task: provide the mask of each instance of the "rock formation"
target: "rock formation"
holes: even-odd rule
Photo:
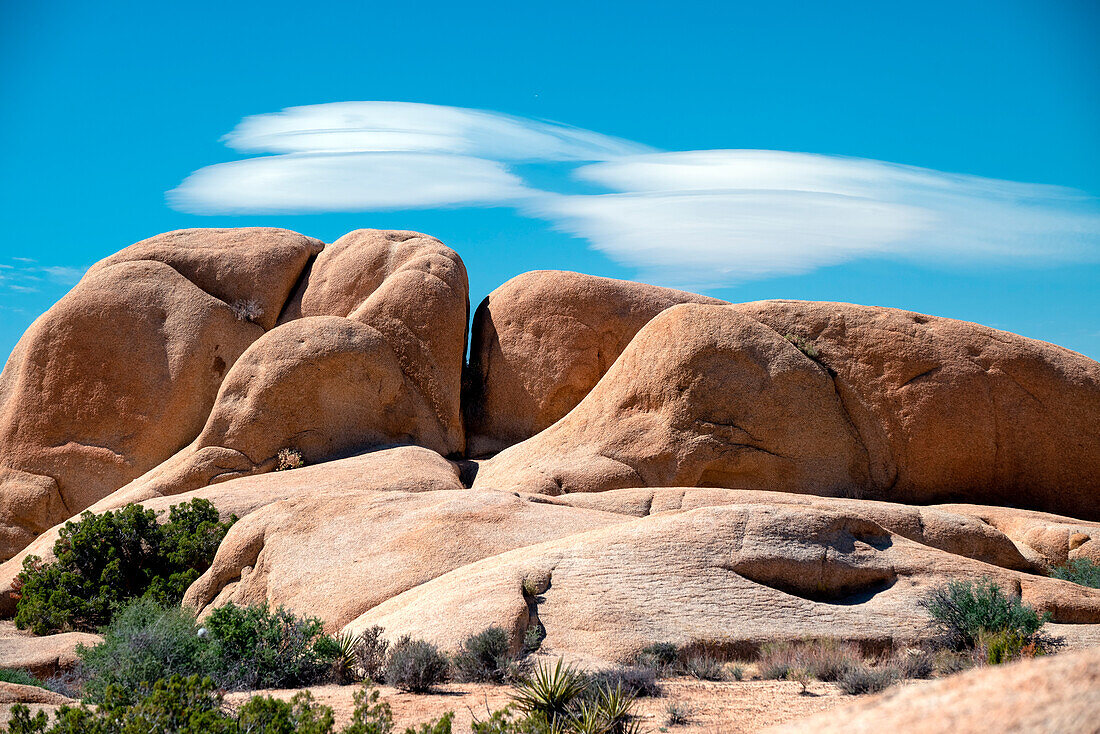
[[[469,366],[465,376],[464,401],[469,456],[489,455],[532,436],[554,423],[577,405],[605,373],[641,327],[663,310],[680,303],[723,303],[718,300],[681,291],[632,282],[561,271],[534,271],[515,277],[493,291],[479,306],[473,320]]]
[[[725,306],[686,304],[669,308],[646,325],[596,386],[572,412],[536,436],[506,450],[482,465],[474,486],[555,494],[636,486],[717,486],[871,498],[910,503],[965,501],[1033,508],[1095,520],[1100,514],[1100,364],[1067,350],[977,325],[894,310],[847,305],[778,301]]]
[[[1097,730],[1096,712],[1100,706],[1100,647],[1083,651],[1030,659],[1009,665],[981,668],[933,682],[893,689],[878,695],[804,719],[763,730],[768,734],[801,734],[806,731],[824,734],[857,734],[947,732],[954,734],[983,734],[987,732],[1022,734],[1062,734],[1068,732],[1091,732]]]

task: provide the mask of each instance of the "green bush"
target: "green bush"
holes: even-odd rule
[[[953,581],[933,591],[919,603],[931,616],[933,625],[945,646],[956,650],[973,649],[982,633],[1011,631],[1029,640],[1040,630],[1047,618],[1016,598],[1009,598],[996,583],[988,578],[977,582],[965,581]]]
[[[405,691],[420,693],[429,691],[437,684],[445,681],[448,665],[447,660],[433,644],[423,641],[410,639],[406,636],[395,643],[392,647],[387,658],[385,679],[388,684]]]
[[[81,658],[80,674],[84,681],[83,691],[85,700],[95,703],[103,702],[109,689],[115,688],[121,703],[134,703],[135,697],[143,686],[147,687],[162,679],[211,674],[209,644],[198,636],[193,616],[178,607],[165,608],[148,598],[140,598],[122,609],[104,632],[104,641],[90,648],[77,648]]]
[[[659,675],[664,675],[677,664],[679,656],[679,649],[674,643],[667,642],[652,644],[641,650],[635,658],[635,662],[641,666],[652,668]]]
[[[452,665],[459,680],[465,682],[480,682],[502,684],[510,678],[516,677],[521,670],[517,656],[512,654],[507,633],[501,627],[493,626],[477,634],[469,636],[464,640],[460,649],[452,658]]]
[[[1100,565],[1088,558],[1078,558],[1068,561],[1062,565],[1052,569],[1050,575],[1055,578],[1066,580],[1084,586],[1094,588],[1100,588]]]
[[[45,688],[45,684],[27,671],[20,669],[14,669],[0,668],[0,682],[4,682],[22,685],[27,685]]]
[[[237,729],[241,734],[255,732],[259,734],[331,734],[334,726],[334,718],[332,709],[326,706],[318,705],[308,691],[303,691],[296,694],[289,702],[268,697],[254,696],[237,712]]]
[[[16,583],[17,600],[16,625],[40,635],[69,630],[94,631],[110,623],[114,613],[128,600],[147,595],[163,603],[178,603],[187,587],[211,564],[215,551],[235,518],[225,523],[219,522],[217,510],[207,500],[198,499],[171,508],[167,523],[158,526],[155,513],[133,504],[97,515],[85,511],[78,522],[66,522],[54,547],[55,562],[45,563],[33,555],[26,558]]]
[[[242,607],[230,603],[216,609],[205,619],[204,626],[210,638],[209,663],[215,680],[226,689],[237,690],[264,688],[296,688],[320,682],[329,676],[338,648],[329,637],[323,634],[321,621],[314,618],[300,619],[281,606],[273,611],[265,605]]]
[[[837,684],[846,694],[855,695],[875,693],[884,690],[895,683],[902,675],[898,669],[890,665],[885,665],[874,667],[863,664],[848,667],[837,680]]]

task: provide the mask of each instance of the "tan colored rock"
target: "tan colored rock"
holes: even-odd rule
[[[518,647],[528,626],[537,622],[546,629],[543,651],[575,658],[614,661],[630,657],[649,644],[666,641],[682,644],[698,641],[717,641],[745,654],[765,641],[829,635],[884,647],[924,636],[927,620],[917,602],[935,587],[956,578],[989,578],[1041,610],[1052,612],[1055,622],[1100,623],[1100,591],[1057,580],[1002,569],[914,542],[890,532],[856,512],[782,505],[755,504],[707,507],[647,517],[491,557],[424,583],[375,607],[344,628],[354,633],[377,623],[392,637],[410,634],[452,650],[467,636],[495,623],[509,631]],[[528,598],[523,589],[534,586],[539,596]]]
[[[80,660],[75,651],[79,645],[90,647],[102,642],[102,637],[95,634],[79,632],[71,632],[39,637],[18,629],[9,621],[0,622],[0,669],[19,669],[24,670],[43,680],[63,671],[72,670]]]
[[[553,502],[575,507],[627,514],[638,517],[722,505],[781,505],[850,513],[876,523],[891,532],[919,543],[1004,568],[1035,572],[1050,564],[1032,550],[1024,555],[1013,540],[995,527],[977,516],[984,510],[1001,510],[977,506],[919,507],[883,502],[766,491],[687,487],[683,488],[635,488],[592,493],[572,493],[553,498]],[[1005,510],[1006,516],[1012,512],[1029,512]]]
[[[555,494],[639,486],[717,486],[871,498],[917,504],[961,500],[1069,513],[1091,520],[1100,514],[1100,364],[1068,350],[977,325],[894,310],[840,304],[772,301],[732,306],[678,305],[647,323],[600,382],[571,413],[536,436],[501,453],[481,466],[474,486]],[[813,359],[785,337],[810,343]]]
[[[533,271],[515,277],[492,292],[478,308],[474,316],[469,365],[465,378],[464,398],[469,456],[490,455],[540,432],[568,413],[595,385],[642,326],[660,312],[678,303],[723,303],[716,299],[646,284],[561,271]]]
[[[153,261],[167,264],[204,291],[230,305],[244,318],[260,325],[266,330],[273,327],[307,263],[325,247],[321,241],[288,230],[267,227],[222,228],[201,228],[178,230],[161,234],[129,246],[94,265],[90,273],[122,262]]]
[[[370,448],[406,444],[423,446],[444,455],[462,453],[463,437],[459,401],[468,295],[465,269],[456,255],[436,240],[416,233],[362,230],[346,235],[317,258],[279,326],[263,335],[240,357],[226,377],[205,427],[192,445],[137,480],[127,489],[141,496],[177,494],[236,477],[273,470],[281,449],[298,449],[309,464],[327,461]],[[312,315],[327,308],[339,315]]]
[[[49,706],[76,705],[80,703],[61,694],[36,686],[16,684],[0,681],[0,707],[18,703],[44,705]]]
[[[384,491],[415,492],[458,490],[463,488],[456,466],[430,450],[414,446],[400,446],[366,453],[343,459],[293,470],[243,477],[175,495],[159,495],[145,487],[119,490],[91,507],[89,511],[97,513],[120,508],[132,502],[158,512],[160,519],[166,519],[169,507],[199,498],[212,502],[225,520],[233,514],[241,518],[260,508],[277,501],[303,497],[342,495],[349,497]],[[27,555],[34,555],[46,561],[54,559],[52,550],[63,522],[43,534],[14,557],[0,566],[0,616],[11,616],[15,613],[14,582]]]
[[[440,436],[437,444],[424,444],[445,455],[463,452],[464,442],[460,405],[461,377],[465,353],[469,308],[468,277],[460,256],[435,238],[417,232],[362,229],[345,234],[318,256],[287,308],[282,321],[311,316],[341,316],[369,325],[385,335],[411,384],[434,414]]]
[[[927,732],[950,732],[954,734],[1055,734],[1100,732],[1095,716],[1100,704],[1100,647],[1083,651],[1030,659],[1007,665],[980,668],[932,682],[896,687],[881,694],[812,716],[764,730],[770,734],[801,734],[806,731],[821,734],[923,734]]]
[[[383,601],[457,568],[504,551],[626,521],[622,515],[557,506],[503,492],[463,490],[416,493],[350,493],[342,489],[275,502],[243,518],[227,534],[210,569],[189,588],[183,602],[201,613],[230,601],[240,605],[266,602],[285,606],[300,615],[319,617],[333,632]]]
[[[1060,565],[1079,558],[1088,559],[1100,564],[1100,523],[1082,521],[1053,514],[1018,509],[960,504],[956,505],[939,505],[942,510],[971,515],[996,528],[1012,540],[1026,557],[1033,558],[1044,568]]]
[[[0,378],[0,559],[7,559],[44,530],[86,507],[150,469],[187,445],[201,430],[226,372],[250,343],[264,332],[259,326],[239,319],[226,303],[206,293],[164,263],[145,261],[96,266],[79,284],[33,324],[18,344]]]

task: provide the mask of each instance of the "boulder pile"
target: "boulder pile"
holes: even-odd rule
[[[197,497],[240,517],[183,601],[202,615],[227,602],[270,602],[322,619],[329,632],[381,625],[388,636],[413,635],[449,649],[493,623],[508,631],[517,650],[535,627],[546,651],[595,662],[623,659],[656,642],[716,642],[747,651],[774,640],[826,634],[885,648],[917,639],[927,621],[916,601],[946,580],[991,578],[1062,624],[1100,624],[1100,592],[1046,576],[1050,567],[1079,557],[1100,561],[1100,364],[1063,348],[970,323],[886,308],[780,300],[738,304],[653,286],[552,270],[526,273],[494,290],[470,318],[468,281],[462,258],[435,238],[414,232],[357,230],[328,245],[285,229],[173,231],[133,245],[99,263],[24,334],[0,376],[0,615],[11,616],[18,593],[15,578],[28,554],[48,559],[59,525],[87,509],[97,513],[136,502],[159,511]]]

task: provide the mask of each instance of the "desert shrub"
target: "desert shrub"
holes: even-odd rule
[[[538,650],[545,636],[545,630],[540,623],[535,623],[528,626],[525,631],[523,649],[524,653],[532,653]]]
[[[492,626],[481,632],[467,637],[459,650],[452,658],[451,662],[458,679],[465,682],[481,682],[503,684],[506,680],[517,677],[521,674],[523,667],[518,657],[512,653],[507,633],[499,626]]]
[[[742,681],[744,676],[744,668],[740,665],[734,665],[729,671],[729,675],[733,680],[738,681]]]
[[[765,644],[761,649],[759,659],[759,672],[763,679],[789,679],[792,670],[804,670],[813,678],[824,681],[837,681],[849,667],[863,663],[857,646],[828,638]]]
[[[289,702],[264,696],[254,696],[238,710],[236,718],[237,730],[240,734],[255,732],[259,734],[329,734],[333,731],[334,723],[333,711],[329,707],[317,704],[308,690],[296,694]]]
[[[954,650],[973,649],[982,633],[1011,631],[1029,640],[1037,633],[1046,621],[1046,617],[1016,598],[1009,598],[996,583],[988,578],[977,582],[965,581],[954,581],[934,590],[919,603],[931,615],[933,627],[943,644]]]
[[[278,451],[276,462],[275,471],[283,471],[305,467],[305,461],[301,451],[295,448],[283,448]]]
[[[697,652],[686,655],[680,664],[679,669],[684,673],[699,680],[710,681],[720,681],[725,679],[725,672],[723,663],[719,660],[706,652]]]
[[[1069,581],[1084,586],[1094,588],[1100,588],[1100,565],[1088,558],[1076,558],[1052,569],[1050,573],[1052,577]]]
[[[907,679],[913,678],[922,679],[930,677],[935,671],[935,661],[934,654],[929,650],[921,648],[909,648],[900,650],[893,656],[891,663],[899,672],[900,676]]]
[[[661,690],[656,681],[656,675],[653,668],[638,666],[620,666],[598,671],[589,676],[589,690],[609,689],[620,688],[635,697],[655,697],[661,695]]]
[[[263,316],[264,310],[257,301],[253,299],[247,300],[237,300],[228,305],[229,307],[238,320],[255,322]]]
[[[886,689],[902,677],[901,671],[889,664],[873,667],[862,663],[848,667],[836,681],[838,686],[846,693],[853,695],[875,693]]]
[[[388,684],[405,691],[420,693],[430,691],[433,687],[446,679],[448,661],[434,645],[425,641],[413,640],[406,636],[397,641],[392,647],[387,657],[385,679]]]
[[[335,654],[331,638],[323,634],[320,620],[313,618],[300,619],[281,606],[273,611],[265,605],[239,607],[230,603],[214,610],[204,622],[210,640],[209,665],[215,679],[226,689],[293,688],[321,682],[328,677]]]
[[[820,353],[816,346],[810,341],[799,335],[792,333],[787,333],[784,338],[791,343],[804,354],[811,359],[816,361],[820,357]]]
[[[0,682],[4,682],[21,685],[26,685],[45,688],[47,687],[44,683],[26,670],[18,669],[14,669],[0,668]]]
[[[690,723],[693,711],[685,704],[673,701],[666,706],[665,713],[665,726],[680,726]]]
[[[139,690],[174,675],[184,677],[207,674],[209,667],[206,656],[208,645],[198,637],[193,616],[178,607],[166,608],[145,597],[134,601],[121,610],[105,630],[103,642],[89,648],[77,648],[81,657],[80,674],[84,679],[84,699],[94,703],[104,702],[109,689],[115,688],[118,703],[133,703]]]
[[[948,676],[975,667],[976,661],[970,651],[962,652],[946,649],[937,649],[931,655],[933,672],[939,676]]]
[[[386,661],[389,642],[383,637],[384,629],[379,626],[372,626],[361,633],[354,643],[353,651],[357,670],[363,679],[378,682],[383,682],[385,677]]]
[[[16,583],[18,596],[16,626],[40,635],[72,629],[93,631],[108,624],[116,611],[128,600],[146,595],[165,603],[178,603],[188,585],[210,565],[217,548],[235,517],[225,523],[219,522],[216,508],[207,500],[198,499],[171,508],[167,523],[158,526],[155,513],[133,504],[97,515],[85,511],[79,521],[66,522],[54,546],[55,561],[46,564],[34,555],[26,558]]]
[[[676,664],[679,658],[679,649],[674,643],[667,642],[663,643],[655,643],[644,648],[634,657],[637,665],[651,668],[659,675],[667,674]]]

